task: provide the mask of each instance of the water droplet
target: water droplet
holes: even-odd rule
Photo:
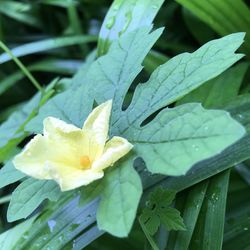
[[[119,33],[119,35],[123,34],[127,29],[132,19],[132,11],[131,13],[130,11],[126,13],[125,16],[126,20],[125,18],[125,22],[122,29]]]
[[[113,11],[117,12],[118,11],[120,7],[122,2],[121,1],[116,3],[115,3],[113,7]]]
[[[76,246],[77,241],[75,240],[73,240],[73,242],[72,247],[75,248]]]
[[[247,231],[248,229],[248,227],[246,227],[245,226],[244,231]]]
[[[61,236],[58,238],[61,243],[63,240],[63,236]]]
[[[106,26],[107,29],[111,29],[113,26],[115,22],[115,16],[110,17],[107,21]]]
[[[197,145],[193,144],[192,147],[196,152],[197,150],[198,152],[199,148]]]
[[[208,126],[205,126],[204,129],[206,132],[208,130]]]
[[[56,225],[56,221],[54,220],[50,220],[47,222],[51,233],[52,231],[53,233],[54,228]]]

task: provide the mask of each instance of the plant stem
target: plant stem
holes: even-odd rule
[[[9,195],[5,196],[1,198],[0,199],[0,204],[3,204],[9,202],[11,200],[11,196],[13,195]]]
[[[151,236],[148,232],[143,223],[140,219],[139,217],[139,222],[143,232],[144,232],[145,235],[153,250],[159,250],[159,249],[155,242]]]
[[[44,91],[40,84],[37,81],[32,75],[29,71],[23,64],[11,51],[1,40],[0,42],[0,46],[13,60],[22,71],[32,83],[37,89],[39,91],[43,94]]]

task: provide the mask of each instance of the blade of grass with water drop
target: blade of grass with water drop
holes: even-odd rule
[[[185,204],[183,208],[182,215],[183,220],[187,230],[183,231],[171,232],[169,237],[167,246],[166,250],[187,250],[193,234],[196,224],[205,196],[208,184],[208,180],[198,184],[191,188],[188,192],[188,194],[184,193],[183,195],[179,197],[179,203],[183,203],[185,200]],[[186,195],[187,195],[186,201],[185,199],[184,199]],[[177,202],[175,203],[178,203],[178,198],[177,196]]]
[[[215,176],[209,180],[208,188],[206,193],[206,197],[202,206],[201,210],[195,229],[189,248],[193,250],[212,250],[221,250],[222,246],[223,238],[224,226],[226,206],[228,187],[229,182],[230,170],[224,172]]]

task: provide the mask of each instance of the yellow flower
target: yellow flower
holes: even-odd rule
[[[58,119],[52,117],[48,117],[43,121],[44,128],[43,135],[39,134],[34,137],[26,146],[24,150],[14,158],[13,163],[16,168],[28,175],[38,179],[53,179],[59,184],[62,191],[70,190],[90,183],[97,179],[102,178],[104,174],[103,170],[110,166],[126,154],[132,149],[133,145],[123,138],[115,136],[108,141],[109,122],[112,105],[112,101],[110,100],[95,108],[87,118],[82,129]]]

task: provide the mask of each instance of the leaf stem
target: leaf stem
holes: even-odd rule
[[[0,199],[0,204],[3,204],[9,202],[11,200],[11,196],[13,195],[9,195],[5,196],[1,198]]]
[[[148,232],[146,228],[140,218],[139,219],[139,223],[141,227],[143,232],[144,232],[145,235],[153,250],[159,250],[159,249],[155,242],[151,236]]]
[[[22,71],[32,83],[37,89],[39,91],[43,94],[44,91],[40,84],[37,81],[32,75],[29,71],[23,64],[11,51],[1,40],[0,42],[0,46],[13,60]]]

